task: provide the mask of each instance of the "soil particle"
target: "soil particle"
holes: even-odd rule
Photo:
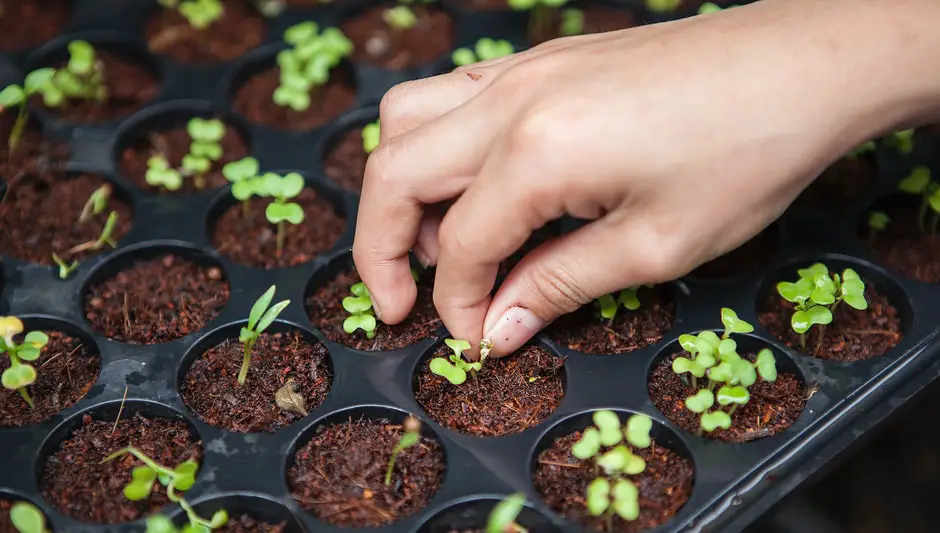
[[[0,50],[5,52],[18,51],[38,46],[57,37],[68,22],[72,11],[71,5],[73,0],[3,0],[2,5],[2,13],[0,13]]]
[[[233,106],[234,110],[255,124],[286,130],[307,130],[322,126],[349,110],[355,103],[356,93],[351,74],[342,64],[331,72],[330,81],[313,94],[310,107],[304,111],[296,112],[289,108],[277,105],[272,98],[273,93],[280,84],[279,68],[273,66],[256,74],[244,82],[236,91]]]
[[[417,67],[432,62],[450,51],[453,46],[453,20],[446,11],[432,6],[416,5],[411,7],[417,19],[412,27],[402,30],[393,30],[383,18],[384,14],[394,4],[382,4],[368,9],[341,25],[342,32],[354,43],[353,61],[367,63],[391,70],[399,70]]]
[[[222,17],[204,30],[195,30],[176,9],[155,8],[147,23],[145,29],[150,51],[168,56],[178,61],[189,63],[223,61],[238,58],[261,44],[265,38],[266,28],[265,20],[247,0],[229,0],[224,3],[224,11]]]
[[[872,239],[871,231],[867,224],[867,217],[862,223],[859,232],[866,240],[868,248],[878,260],[890,268],[909,278],[928,283],[940,283],[940,231],[931,232],[932,214],[924,216],[926,232],[919,228],[919,219],[920,199],[914,196],[894,196],[882,202],[876,208],[886,213],[891,219],[885,230],[877,232]]]
[[[341,187],[357,193],[361,191],[366,163],[368,156],[362,145],[362,127],[356,127],[342,134],[341,138],[335,146],[329,153],[324,163],[326,176]]]
[[[213,531],[216,533],[283,533],[286,529],[286,523],[282,522],[275,524],[268,523],[243,514],[234,517],[230,517],[226,525]]]
[[[775,226],[771,226],[737,248],[700,266],[690,273],[688,277],[703,279],[720,279],[733,277],[751,272],[766,264],[773,256],[778,246],[779,236]]]

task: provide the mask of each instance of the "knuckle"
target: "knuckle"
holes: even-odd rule
[[[410,82],[405,82],[394,85],[383,96],[380,102],[379,111],[383,127],[391,125],[404,118],[404,114],[403,110],[406,109],[405,102],[410,92]]]
[[[369,156],[366,163],[363,180],[364,184],[368,183],[370,187],[375,186],[377,191],[381,191],[386,187],[392,185],[392,174],[388,170],[392,155],[394,149],[390,143],[378,145]]]
[[[438,243],[441,255],[445,255],[454,258],[468,257],[472,254],[474,249],[472,240],[453,217],[445,217],[440,224],[438,232]]]
[[[581,287],[578,281],[565,266],[557,262],[545,262],[534,265],[525,282],[534,298],[543,303],[547,310],[558,316],[572,312],[591,301],[590,297]]]

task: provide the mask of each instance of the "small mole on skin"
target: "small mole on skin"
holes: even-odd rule
[[[482,76],[482,75],[478,73],[474,73],[468,72],[466,74],[468,78],[469,78],[474,81],[478,81]]]

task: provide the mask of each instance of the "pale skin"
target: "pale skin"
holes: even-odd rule
[[[669,281],[746,242],[774,220],[830,164],[857,145],[890,132],[936,121],[940,112],[940,2],[934,0],[764,0],[748,5],[679,21],[602,34],[560,39],[515,55],[461,68],[455,72],[395,86],[381,101],[381,143],[368,159],[353,251],[356,267],[371,293],[382,322],[401,323],[413,306],[417,291],[407,263],[410,250],[426,265],[437,265],[434,303],[452,338],[493,342],[493,356],[508,355],[561,315],[621,288]],[[536,228],[565,214],[590,221],[582,227],[527,254],[496,293],[492,293],[499,263],[519,249]],[[453,200],[445,215],[433,205]]]

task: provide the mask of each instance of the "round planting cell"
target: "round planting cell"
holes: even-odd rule
[[[805,189],[795,201],[794,206],[799,208],[830,211],[836,214],[842,214],[855,205],[874,185],[878,176],[878,170],[877,159],[873,151],[856,155],[843,157],[831,165]]]
[[[185,17],[181,15],[178,9],[154,6],[145,26],[145,33],[150,51],[185,63],[202,63],[232,60],[259,46],[266,37],[267,26],[263,17],[248,0],[225,1],[221,17],[203,30],[194,29]]]
[[[544,434],[535,448],[531,465],[534,486],[545,504],[571,523],[583,528],[611,533],[629,532],[635,533],[668,523],[689,499],[694,487],[696,471],[688,445],[671,430],[657,421],[652,421],[650,446],[643,448],[627,445],[631,452],[644,460],[645,465],[642,473],[626,477],[638,488],[639,514],[636,520],[627,521],[615,515],[609,519],[603,516],[592,516],[584,505],[588,485],[598,477],[598,468],[593,458],[582,460],[572,456],[571,447],[581,439],[582,432],[593,424],[594,410],[573,415],[559,422]],[[636,413],[616,408],[622,425]],[[601,447],[600,453],[605,453],[613,447]]]
[[[137,246],[111,258],[91,274],[82,291],[83,308],[86,319],[94,330],[113,340],[135,344],[155,344],[175,340],[199,331],[215,318],[229,298],[230,288],[224,272],[215,260],[192,248],[163,244]]]
[[[416,533],[483,533],[486,529],[488,519],[494,508],[503,499],[491,497],[481,497],[450,504],[436,513],[419,527]],[[557,533],[561,530],[556,526],[545,516],[528,505],[522,508],[514,522],[529,531],[552,533]]]
[[[768,264],[774,256],[781,240],[782,229],[779,222],[775,222],[754,237],[740,246],[698,267],[687,276],[691,279],[706,280],[731,279],[739,277],[750,273]]]
[[[228,513],[228,520],[225,526],[217,531],[224,533],[306,533],[300,521],[290,510],[267,495],[239,493],[230,493],[193,503],[193,508],[199,516],[208,519],[217,511],[224,510]],[[188,523],[185,512],[180,509],[174,513],[173,520],[179,527]]]
[[[71,417],[53,431],[41,448],[37,468],[38,485],[44,499],[60,512],[82,522],[102,524],[114,524],[133,521],[158,512],[170,504],[162,485],[156,482],[149,497],[140,501],[129,501],[123,494],[124,486],[131,481],[131,471],[144,463],[130,455],[123,455],[106,462],[101,461],[131,445],[160,465],[173,467],[187,460],[200,461],[203,453],[201,441],[191,423],[172,409],[157,403],[143,400],[127,400],[121,409],[121,401],[112,401]]]
[[[398,29],[394,28],[386,20],[386,14],[395,4],[384,3],[377,5],[373,5],[354,15],[341,25],[341,30],[354,44],[352,60],[391,70],[401,70],[414,68],[432,63],[450,51],[454,46],[454,20],[448,11],[432,5],[420,4],[411,7],[415,19],[410,27]]]
[[[271,432],[297,421],[318,407],[328,395],[332,381],[332,366],[327,349],[311,332],[277,320],[260,335],[253,345],[244,384],[238,382],[244,359],[244,344],[239,339],[239,332],[247,323],[236,323],[217,329],[196,343],[186,356],[180,369],[179,386],[181,397],[188,408],[209,425],[239,432]]]
[[[25,175],[34,176],[41,175],[44,179],[46,174],[55,173],[64,166],[69,156],[69,149],[67,144],[61,140],[48,137],[42,132],[40,121],[30,114],[24,118],[25,124],[22,133],[11,150],[9,143],[10,137],[15,127],[17,120],[17,113],[13,112],[0,114],[0,138],[8,140],[0,144],[0,179],[11,181],[22,172]]]
[[[335,412],[316,422],[299,436],[288,459],[287,480],[293,498],[307,511],[321,521],[341,527],[379,527],[407,518],[424,508],[442,484],[446,466],[444,450],[438,438],[424,425],[418,443],[404,449],[396,456],[389,484],[385,483],[388,465],[393,450],[403,436],[407,413],[394,408],[379,406],[359,406]]]
[[[0,17],[0,51],[7,52],[17,52],[39,45],[58,36],[68,23],[73,11],[73,0],[4,0],[2,17]]]
[[[940,283],[940,215],[925,207],[922,198],[916,195],[891,195],[878,200],[859,222],[859,234],[868,249],[878,261],[890,269],[908,278],[927,283]]]
[[[324,158],[322,162],[325,175],[331,181],[345,190],[357,193],[361,191],[366,164],[369,154],[364,150],[362,132],[365,125],[377,119],[377,111],[373,109],[368,109],[361,113],[357,113],[355,117],[342,127],[337,129],[326,141],[324,148]]]

